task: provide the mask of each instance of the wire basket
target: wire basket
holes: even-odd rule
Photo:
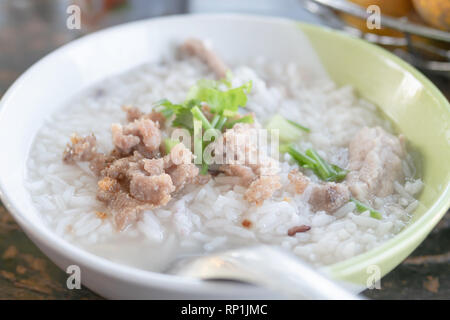
[[[379,21],[382,28],[388,28],[400,32],[402,36],[398,37],[365,32],[355,27],[349,25],[342,19],[340,14],[345,14],[365,20],[369,18],[370,14],[363,8],[345,0],[302,0],[301,2],[306,9],[321,19],[324,24],[334,29],[338,29],[364,39],[370,42],[381,45],[394,52],[394,53],[425,72],[450,78],[450,32],[440,30],[414,22],[405,17],[397,18],[381,15]]]

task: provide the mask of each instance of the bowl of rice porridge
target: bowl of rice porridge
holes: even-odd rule
[[[80,266],[83,284],[106,298],[270,298],[278,295],[252,285],[194,280],[165,274],[164,270],[179,257],[205,254],[262,243],[283,249],[338,280],[364,287],[375,266],[381,277],[393,269],[419,245],[449,208],[450,106],[438,89],[414,68],[381,48],[331,30],[283,19],[240,15],[187,15],[145,20],[110,28],[73,41],[43,58],[20,77],[0,101],[0,147],[7,152],[0,160],[0,188],[2,201],[33,242],[63,270],[72,265]]]

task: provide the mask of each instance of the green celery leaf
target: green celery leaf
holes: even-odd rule
[[[193,130],[193,117],[191,112],[190,109],[182,109],[177,112],[175,117],[173,121],[172,122],[172,126],[184,128],[189,130]]]
[[[229,118],[237,113],[239,107],[245,107],[247,100],[247,95],[250,91],[252,85],[251,81],[239,87],[223,91],[219,89],[220,82],[209,80],[199,80],[196,85],[191,88],[186,99],[195,99],[205,103],[209,106],[212,113],[226,114]],[[230,85],[229,81],[226,85]]]

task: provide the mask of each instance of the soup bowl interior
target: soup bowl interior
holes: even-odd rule
[[[111,262],[86,252],[58,237],[46,227],[32,203],[24,184],[27,157],[34,137],[46,117],[79,92],[107,77],[118,74],[143,63],[154,61],[171,54],[174,45],[191,36],[210,39],[225,60],[240,61],[260,55],[285,62],[294,61],[305,66],[317,64],[317,60],[312,56],[303,54],[305,37],[311,42],[326,70],[338,84],[352,84],[360,96],[378,105],[387,117],[391,119],[398,131],[405,135],[411,146],[418,154],[417,160],[425,186],[419,198],[421,205],[413,214],[412,222],[396,236],[373,250],[324,269],[335,278],[363,285],[372,271],[371,266],[377,266],[381,276],[390,271],[417,247],[449,208],[450,154],[450,107],[445,98],[426,78],[409,65],[382,49],[330,30],[281,19],[234,15],[201,15],[197,16],[178,16],[140,21],[108,29],[82,38],[62,47],[44,58],[33,66],[16,81],[1,100],[0,113],[0,145],[3,151],[0,160],[0,189],[2,201],[29,237],[62,269],[74,264],[81,267],[83,284],[107,298],[255,298],[274,297],[273,293],[252,286],[198,281],[145,271]]]

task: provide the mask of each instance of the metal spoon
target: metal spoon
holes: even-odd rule
[[[250,283],[268,288],[285,295],[286,297],[296,299],[309,299],[352,300],[361,298],[348,291],[326,277],[301,262],[294,256],[274,247],[264,246],[255,246],[222,252],[209,255],[182,258],[176,261],[166,272],[171,274],[205,280],[232,280]]]

